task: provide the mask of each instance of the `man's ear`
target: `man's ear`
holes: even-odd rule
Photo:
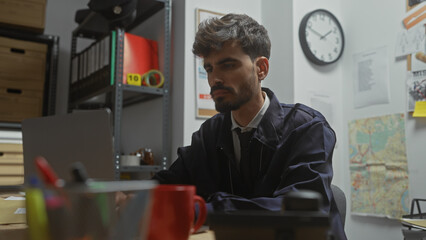
[[[269,60],[265,57],[258,57],[256,60],[256,64],[257,74],[259,81],[265,79],[268,74],[269,70]]]

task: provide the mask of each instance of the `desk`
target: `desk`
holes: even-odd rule
[[[0,239],[5,239],[22,240],[26,240],[27,227],[26,224],[12,224],[8,225],[0,225]],[[189,240],[215,240],[214,234],[213,231],[209,231],[205,232],[196,234],[192,234],[189,238]]]
[[[189,240],[215,240],[215,237],[213,231],[210,231],[209,229],[209,231],[201,233],[193,234],[189,237]]]
[[[10,225],[0,225],[0,239],[4,239],[23,240],[27,240],[26,236],[27,230],[26,224],[12,224]],[[189,239],[187,240],[215,240],[214,232],[212,231],[209,231],[201,233],[195,234],[190,235]]]
[[[26,240],[27,238],[27,225],[25,224],[6,224],[4,225],[0,225],[0,239],[5,239],[22,240]]]

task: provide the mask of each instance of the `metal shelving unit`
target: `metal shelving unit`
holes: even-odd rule
[[[170,163],[170,138],[169,129],[170,124],[169,120],[170,92],[170,76],[171,26],[171,16],[172,10],[171,8],[172,0],[138,0],[137,15],[135,21],[124,29],[116,27],[114,36],[115,36],[115,53],[110,55],[115,56],[115,64],[114,71],[111,70],[108,75],[114,72],[114,81],[112,85],[106,85],[100,88],[78,97],[70,97],[69,104],[69,111],[73,109],[101,108],[106,107],[111,108],[114,118],[113,122],[114,148],[114,155],[116,179],[120,179],[120,172],[155,172],[167,168]],[[154,88],[143,86],[133,86],[122,83],[123,69],[123,62],[124,34],[140,24],[158,12],[164,9],[164,67],[163,71],[164,79],[164,84],[162,88]],[[162,113],[163,117],[162,130],[162,156],[160,165],[151,166],[143,165],[135,167],[127,167],[120,166],[121,146],[121,121],[123,108],[130,105],[154,99],[162,97]],[[97,28],[95,23],[91,22],[91,19],[95,19],[94,14],[90,14],[72,33],[71,55],[71,59],[76,56],[77,42],[77,38],[86,38],[98,40],[110,33],[110,29],[101,29]],[[70,63],[70,93],[73,89],[72,80],[72,63]]]
[[[46,66],[45,83],[43,101],[43,109],[42,116],[55,115],[56,99],[57,77],[58,66],[59,46],[59,36],[40,34],[30,33],[3,26],[0,30],[0,36],[5,37],[21,40],[35,42],[45,44],[47,45]],[[14,129],[21,130],[21,123],[16,122],[0,122],[0,129]]]

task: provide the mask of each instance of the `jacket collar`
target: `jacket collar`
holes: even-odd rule
[[[267,88],[261,88],[268,96],[270,100],[270,105],[257,128],[253,136],[255,138],[265,145],[269,146],[271,148],[275,148],[282,136],[280,134],[281,131],[278,132],[277,129],[279,130],[282,126],[285,117],[281,105],[279,101],[271,90]]]
[[[265,145],[271,148],[275,148],[282,137],[277,130],[283,127],[282,125],[285,117],[281,105],[275,95],[270,89],[266,88],[261,88],[268,96],[270,100],[270,104],[267,110],[259,124],[253,136],[255,138],[260,142]],[[231,153],[232,149],[226,149],[226,146],[232,146],[232,140],[231,127],[232,123],[231,118],[231,112],[227,112],[223,114],[223,124],[221,128],[218,139],[217,147],[224,148]]]

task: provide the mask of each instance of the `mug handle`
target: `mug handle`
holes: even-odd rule
[[[205,202],[203,198],[197,195],[194,195],[194,201],[195,205],[197,202],[199,206],[199,212],[198,216],[191,233],[193,233],[195,232],[202,226],[206,219],[207,215],[206,203]]]

